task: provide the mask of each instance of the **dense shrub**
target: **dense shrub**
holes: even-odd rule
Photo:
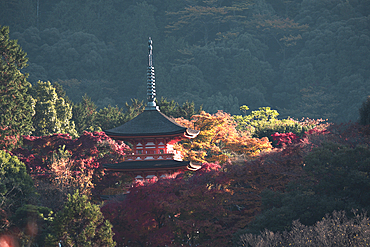
[[[370,170],[369,162],[370,150],[368,146],[360,145],[353,148],[335,143],[323,143],[307,153],[301,164],[304,174],[300,179],[287,186],[284,191],[265,190],[261,195],[262,196],[263,210],[247,227],[243,232],[254,233],[267,229],[276,232],[290,229],[292,221],[298,219],[305,225],[312,225],[323,217],[328,212],[344,210],[349,212],[354,208],[370,210],[370,195],[368,191],[370,184],[369,174]],[[289,154],[289,158],[294,157]]]
[[[63,209],[57,213],[52,225],[52,234],[49,235],[47,239],[49,246],[54,246],[60,242],[64,246],[76,246],[113,247],[116,245],[112,238],[113,237],[112,226],[108,220],[105,220],[100,210],[99,205],[95,205],[89,202],[87,196],[79,194],[78,189],[73,195],[69,195]]]
[[[251,136],[256,138],[260,138],[267,137],[274,147],[280,147],[282,143],[286,144],[290,143],[294,139],[298,141],[298,138],[301,138],[305,136],[307,132],[315,128],[319,129],[326,128],[328,124],[325,124],[325,120],[321,119],[303,119],[299,121],[295,120],[291,118],[281,119],[276,119],[279,114],[276,110],[271,110],[270,107],[262,107],[257,110],[251,112],[250,114],[246,115],[246,113],[249,108],[246,106],[241,106],[240,109],[244,112],[245,116],[237,115],[233,116],[233,117],[237,124],[236,128],[239,130],[244,131],[250,132]],[[287,140],[281,140],[281,138],[274,136],[277,132],[281,135],[287,134],[289,135],[282,138]]]
[[[30,198],[33,194],[33,182],[31,178],[27,172],[25,164],[19,160],[16,156],[12,156],[4,151],[0,149],[0,203],[1,209],[8,213],[15,212],[16,209],[26,203]]]
[[[294,221],[292,229],[289,231],[279,232],[275,233],[268,230],[263,231],[260,235],[248,234],[241,235],[239,241],[238,246],[250,247],[281,246],[299,246],[304,247],[313,246],[336,246],[367,246],[370,241],[370,221],[365,213],[359,214],[355,214],[355,218],[348,218],[343,211],[338,212],[334,210],[332,216],[326,215],[322,220],[317,222],[314,226],[305,226],[298,221]]]

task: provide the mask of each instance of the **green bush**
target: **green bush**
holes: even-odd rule
[[[32,178],[27,173],[25,164],[19,160],[16,156],[12,156],[8,153],[6,151],[0,150],[0,196],[1,208],[6,211],[13,213],[19,207],[27,203],[29,199],[33,194],[34,190]]]
[[[78,190],[72,195],[68,195],[68,199],[63,209],[57,213],[53,222],[52,233],[48,237],[46,241],[48,245],[55,246],[60,240],[64,246],[96,246],[112,247],[116,245],[113,239],[112,225],[109,221],[104,219],[99,206],[89,202],[87,196],[80,194]]]
[[[247,110],[249,110],[248,106],[243,105],[239,109],[244,112],[244,116],[239,115],[235,115],[234,118],[237,124],[237,129],[243,131],[249,131],[253,137],[258,138],[267,137],[272,144],[276,146],[276,144],[271,136],[277,132],[280,133],[292,133],[298,136],[298,137],[302,137],[306,131],[316,126],[313,124],[306,124],[289,118],[280,120],[276,117],[280,114],[275,110],[273,110],[269,107],[260,107],[259,110],[252,111],[249,115],[246,114]]]
[[[265,121],[260,123],[258,127],[255,127],[255,129],[252,135],[252,137],[260,138],[265,137],[266,137],[274,144],[273,140],[272,135],[276,133],[276,132],[281,133],[293,133],[299,137],[302,137],[305,133],[307,131],[312,128],[308,126],[304,126],[299,123],[299,122],[289,119],[277,120],[279,119],[273,119],[275,120]]]
[[[27,174],[26,167],[16,156],[12,156],[5,151],[0,150],[0,236],[3,231],[7,231],[12,222],[9,218],[16,210],[26,204],[34,193],[33,181],[32,181],[31,177]]]

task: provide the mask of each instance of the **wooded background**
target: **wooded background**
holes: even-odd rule
[[[61,83],[69,98],[77,104],[86,93],[100,109],[109,105],[122,107],[133,98],[141,100],[146,97],[147,38],[152,37],[154,44],[154,64],[156,72],[157,98],[163,97],[179,102],[194,101],[197,106],[203,105],[203,109],[211,113],[221,110],[234,114],[240,114],[239,107],[247,104],[251,110],[266,106],[278,110],[281,117],[295,117],[326,118],[335,122],[358,121],[358,109],[370,91],[370,15],[370,2],[366,0],[335,1],[331,0],[183,0],[150,0],[144,1],[124,0],[12,0],[0,2],[0,26],[10,26],[10,38],[15,39],[28,54],[30,65],[21,71],[31,74],[28,79],[33,85],[39,80]]]

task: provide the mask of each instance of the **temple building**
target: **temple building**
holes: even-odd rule
[[[146,178],[154,176],[159,177],[166,174],[170,174],[179,171],[189,170],[194,171],[199,169],[200,165],[193,164],[189,161],[183,161],[181,153],[173,149],[173,144],[185,138],[195,138],[199,133],[199,131],[187,128],[180,125],[170,118],[160,112],[159,108],[156,104],[155,77],[154,69],[152,61],[152,52],[153,48],[151,38],[149,38],[148,47],[149,53],[148,57],[147,80],[147,97],[148,101],[144,112],[139,115],[135,118],[118,127],[109,130],[105,130],[106,134],[113,139],[128,142],[132,145],[131,152],[125,155],[125,161],[120,163],[103,165],[107,170],[124,172],[129,174],[137,179]]]

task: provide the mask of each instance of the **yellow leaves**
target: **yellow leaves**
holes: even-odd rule
[[[272,149],[272,145],[266,137],[260,139],[256,138],[254,138],[239,136],[236,140],[232,141],[231,141],[226,145],[226,149],[230,150],[240,155],[244,154],[250,157],[254,157],[259,154],[263,151],[268,151]]]
[[[77,189],[79,189],[83,194],[90,195],[91,190],[94,186],[92,182],[93,170],[89,169],[77,168],[76,167],[75,161],[65,157],[60,157],[52,160],[52,163],[49,165],[51,178],[50,178],[52,183],[61,191],[69,192],[70,193]]]
[[[201,113],[192,117],[192,120],[176,119],[178,123],[189,128],[200,130],[200,132],[196,139],[186,140],[175,146],[176,150],[182,151],[186,160],[189,160],[201,163],[206,162],[218,162],[222,163],[227,161],[232,155],[244,155],[248,157],[254,157],[263,151],[267,151],[273,149],[267,138],[258,139],[256,138],[252,138],[245,133],[236,130],[236,123],[232,117],[227,113],[220,111],[215,114],[210,114],[203,111]]]

